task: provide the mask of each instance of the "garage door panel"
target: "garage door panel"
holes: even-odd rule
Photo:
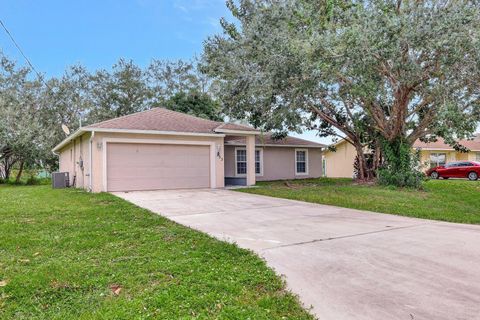
[[[202,169],[188,168],[184,168],[180,171],[176,170],[172,170],[172,168],[142,168],[136,169],[126,170],[120,167],[115,171],[121,172],[121,176],[119,175],[113,175],[111,174],[108,180],[116,181],[125,180],[125,178],[132,179],[144,179],[149,176],[161,178],[187,178],[191,177],[200,178],[209,178],[209,172]]]
[[[198,179],[194,178],[178,178],[169,182],[167,186],[163,185],[159,185],[157,181],[141,179],[137,178],[128,178],[128,189],[124,188],[125,182],[124,180],[115,179],[109,180],[112,186],[113,187],[109,187],[109,191],[134,191],[149,190],[172,189],[202,188],[206,186],[198,186]]]
[[[171,172],[171,169],[178,169],[198,171],[207,175],[210,173],[205,171],[205,167],[203,166],[199,168],[199,162],[208,163],[210,158],[206,158],[203,162],[202,159],[198,159],[195,161],[177,161],[176,163],[172,163],[168,162],[151,160],[149,161],[125,162],[113,165],[114,164],[109,164],[109,169],[114,170],[125,170],[127,167],[130,171],[135,172],[147,171],[152,170],[156,172]]]
[[[210,187],[210,146],[183,145],[142,144],[124,143],[107,143],[107,191],[149,190],[162,189],[195,188],[206,188]]]
[[[209,155],[204,157],[194,156],[187,156],[188,158],[184,156],[172,155],[166,154],[162,154],[162,158],[158,159],[154,157],[145,155],[138,157],[126,155],[126,157],[138,158],[136,160],[132,159],[122,164],[123,165],[128,165],[134,167],[141,168],[145,167],[154,168],[158,168],[159,166],[165,168],[177,168],[179,167],[188,168],[192,166],[196,166],[198,162],[203,163],[209,163]]]

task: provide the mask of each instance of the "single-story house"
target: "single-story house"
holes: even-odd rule
[[[82,127],[59,144],[53,150],[59,157],[60,171],[69,173],[71,182],[75,181],[75,186],[96,192],[192,188],[222,188],[227,184],[254,185],[256,181],[318,177],[322,176],[322,149],[324,145],[292,137],[276,140],[269,134],[264,134],[253,128],[244,125],[207,120],[162,108],[156,108],[150,110],[129,115]]]
[[[442,138],[438,138],[436,142],[425,143],[418,140],[413,144],[413,151],[418,150],[420,153],[420,162],[424,171],[428,170],[429,168],[444,164],[448,162],[467,160],[474,161],[480,161],[480,134],[476,134],[474,139],[470,140],[462,140],[458,142],[470,150],[467,153],[455,151],[452,147],[445,143]],[[354,175],[354,164],[357,152],[354,147],[345,140],[341,140],[334,144],[336,151],[324,150],[323,169],[324,176],[331,177],[345,177],[352,178]]]
[[[443,138],[439,138],[436,142],[425,143],[420,141],[416,141],[413,148],[420,151],[420,160],[425,170],[436,166],[443,165],[446,163],[456,161],[480,161],[480,134],[476,134],[472,140],[462,140],[458,142],[469,150],[469,152],[459,152],[455,150],[450,146],[444,142]]]
[[[335,147],[335,152],[325,148],[323,155],[323,176],[335,178],[341,178],[339,177],[349,178],[353,178],[354,174],[354,164],[357,152],[353,146],[345,140],[343,139],[332,145]]]

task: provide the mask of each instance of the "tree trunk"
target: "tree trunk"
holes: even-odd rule
[[[12,149],[8,147],[3,147],[0,151],[2,158],[0,165],[1,168],[0,171],[1,176],[0,177],[6,181],[8,181],[10,177],[11,170],[17,161],[18,160],[14,157]]]
[[[353,144],[357,152],[358,166],[358,174],[357,179],[365,181],[370,179],[367,164],[366,158],[364,152],[363,146],[359,143],[355,143]]]
[[[10,177],[11,170],[13,166],[15,163],[15,161],[11,160],[10,157],[7,157],[3,162],[1,165],[2,167],[2,178],[6,181],[8,181]]]
[[[379,168],[380,168],[382,156],[381,158],[381,148],[380,144],[378,140],[376,140],[375,143],[374,159],[373,166],[373,170],[375,174]]]
[[[416,159],[413,155],[411,143],[404,137],[403,137],[390,141],[385,139],[381,140],[381,145],[384,157],[385,164],[380,171],[379,181],[383,184],[394,185],[400,187],[412,187],[419,188],[421,185],[423,174],[417,168],[418,164]]]
[[[411,152],[412,147],[407,141],[404,137],[400,137],[393,140],[385,140],[383,143],[383,147],[385,154],[387,162],[394,171],[400,170],[399,171],[409,168],[412,150]]]
[[[24,167],[24,163],[23,159],[20,163],[19,171],[18,171],[15,182],[18,183],[19,183],[23,172]]]
[[[10,169],[7,163],[3,164],[5,165],[3,169],[3,179],[6,181],[8,181],[10,177]]]

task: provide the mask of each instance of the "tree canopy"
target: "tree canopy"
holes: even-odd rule
[[[24,164],[39,165],[41,160],[49,156],[48,141],[52,140],[52,133],[45,128],[43,120],[46,118],[46,110],[42,107],[43,87],[41,82],[37,79],[31,80],[29,69],[18,67],[11,61],[2,56],[0,63],[0,175],[0,179],[7,179],[9,176],[14,165],[18,163],[22,169]]]
[[[332,0],[324,1],[302,0],[297,1],[241,0],[238,5],[228,0],[228,6],[236,21],[222,21],[223,34],[210,37],[206,42],[204,53],[204,70],[220,83],[220,98],[226,106],[227,114],[246,118],[257,127],[281,131],[308,128],[317,129],[320,136],[336,135],[346,139],[355,146],[361,159],[366,145],[378,140],[388,144],[412,144],[417,139],[434,139],[439,135],[452,145],[460,139],[470,137],[480,120],[480,8],[479,1],[424,1],[380,0],[350,1]]]

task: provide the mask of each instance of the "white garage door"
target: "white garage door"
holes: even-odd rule
[[[145,190],[190,188],[210,188],[210,146],[176,145],[121,143],[107,143],[107,191],[122,191]]]

